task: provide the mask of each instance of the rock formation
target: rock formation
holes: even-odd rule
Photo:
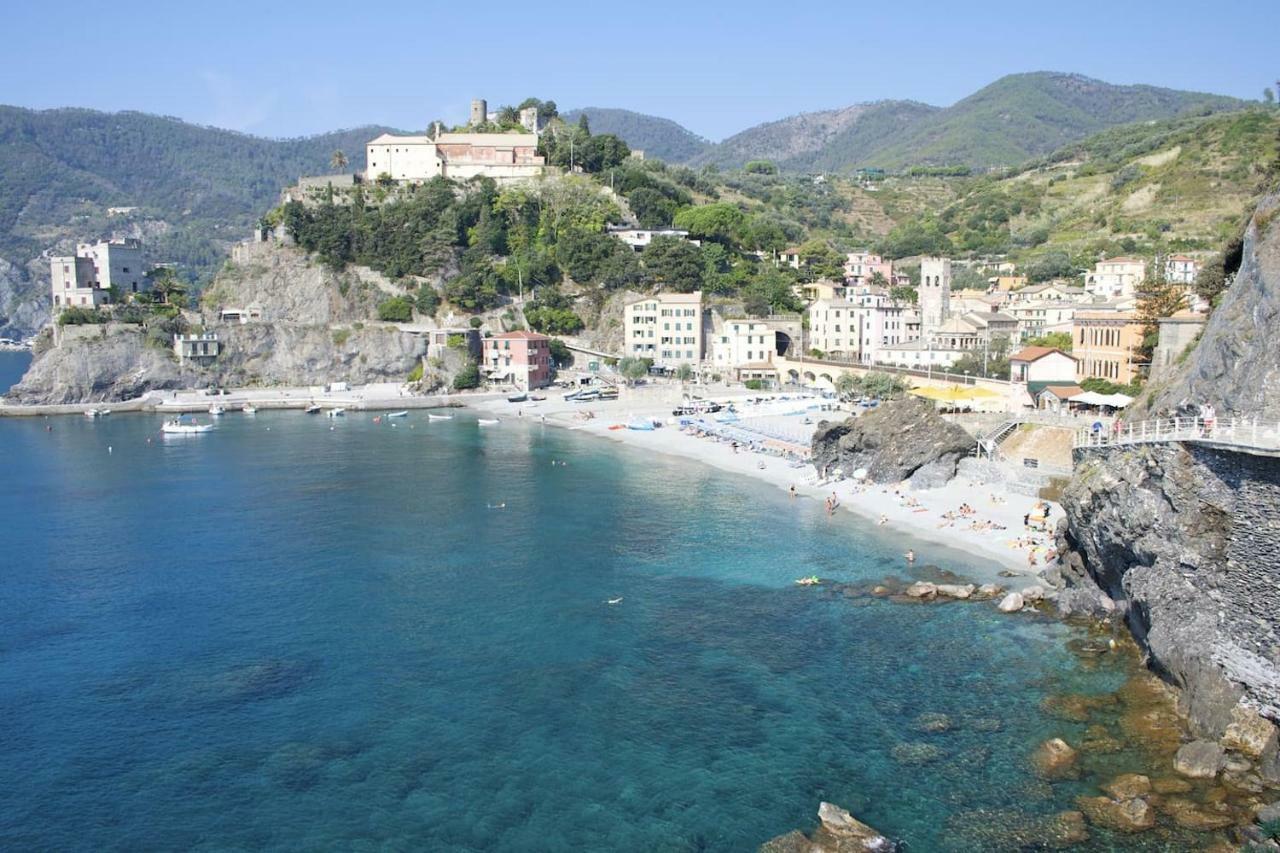
[[[854,818],[849,812],[830,803],[822,802],[818,814],[821,824],[810,839],[797,830],[770,840],[760,847],[760,853],[892,853],[897,849],[897,845],[871,827]]]
[[[925,488],[942,484],[954,476],[959,460],[972,451],[975,441],[964,429],[943,419],[932,403],[914,397],[887,402],[857,417],[852,417],[840,422],[821,422],[815,432],[812,444],[814,464],[820,472],[830,473],[839,468],[847,477],[864,468],[869,482],[895,482],[911,478],[913,485]]]

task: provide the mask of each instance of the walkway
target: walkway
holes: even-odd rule
[[[1229,417],[1208,421],[1195,417],[1181,417],[1146,420],[1132,423],[1119,423],[1114,429],[1082,429],[1076,433],[1072,448],[1106,448],[1145,444],[1188,442],[1263,455],[1280,455],[1280,422],[1251,418]]]

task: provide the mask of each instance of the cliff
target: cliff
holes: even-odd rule
[[[915,485],[926,488],[944,483],[954,476],[960,459],[972,451],[975,441],[964,429],[941,418],[932,403],[912,397],[887,402],[857,417],[852,417],[840,422],[821,422],[812,439],[813,462],[820,472],[831,472],[839,468],[847,477],[860,469],[866,469],[866,479],[871,482],[898,482],[910,477]]]
[[[426,339],[375,319],[377,303],[401,292],[378,274],[363,269],[335,272],[311,260],[299,250],[271,244],[243,245],[205,294],[199,319],[202,331],[216,333],[223,350],[210,364],[178,363],[169,336],[124,323],[45,330],[28,374],[7,395],[8,403],[35,404],[120,401],[151,391],[218,385],[313,385],[336,381],[359,383],[405,380],[426,352]],[[261,311],[261,321],[221,323],[221,309],[251,307]]]
[[[1061,498],[1066,517],[1058,539],[1064,554],[1062,609],[1124,618],[1158,672],[1181,688],[1181,703],[1197,733],[1241,754],[1265,778],[1280,782],[1276,723],[1280,721],[1280,457],[1210,448],[1189,442],[1076,452],[1076,472]],[[1211,401],[1221,412],[1274,420],[1280,398],[1280,338],[1269,332],[1280,311],[1280,198],[1272,196],[1261,205],[1246,233],[1241,270],[1207,326],[1199,344],[1165,388],[1155,390],[1145,408],[1160,411]]]

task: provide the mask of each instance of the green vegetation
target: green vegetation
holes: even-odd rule
[[[643,150],[648,157],[674,163],[689,161],[706,149],[709,143],[673,121],[626,110],[589,107],[565,114],[565,122],[576,123],[580,115],[587,114],[593,129],[598,132],[612,134],[624,140],[631,148]]]
[[[630,383],[632,383],[646,376],[652,363],[649,359],[630,357],[624,357],[619,360],[617,367],[619,373]]]
[[[411,321],[413,316],[413,303],[405,297],[393,297],[382,302],[377,306],[378,318],[383,321],[388,322],[406,323]]]
[[[566,367],[571,366],[574,362],[574,354],[563,341],[557,338],[552,338],[549,343],[549,348],[550,354],[555,364],[559,367]]]
[[[334,344],[340,347],[345,345],[349,340],[352,333],[350,329],[337,329],[332,332],[332,339]]]
[[[1073,344],[1073,339],[1070,332],[1051,332],[1025,341],[1025,346],[1035,346],[1055,348],[1067,353],[1071,352]]]
[[[102,324],[110,321],[110,313],[89,308],[81,307],[70,307],[62,310],[57,319],[58,326]]]
[[[424,374],[424,364],[420,359],[411,372],[407,375],[406,381],[410,383],[420,382],[423,378]]]
[[[481,383],[481,377],[478,365],[474,362],[468,362],[455,376],[452,384],[453,390],[468,390],[478,388]]]

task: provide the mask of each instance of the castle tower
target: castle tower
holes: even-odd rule
[[[950,295],[952,282],[951,259],[930,257],[921,259],[921,275],[918,293],[922,337],[928,337],[929,333],[941,326],[950,317]]]
[[[538,108],[530,106],[519,111],[519,116],[520,122],[526,131],[536,134],[540,132],[538,112]]]
[[[487,102],[483,99],[472,99],[469,125],[476,126],[486,123],[487,119]]]

